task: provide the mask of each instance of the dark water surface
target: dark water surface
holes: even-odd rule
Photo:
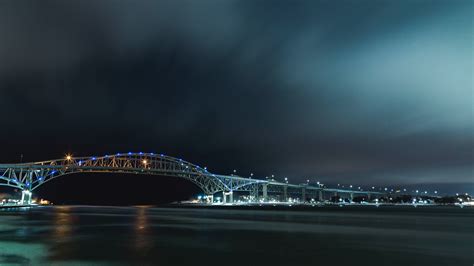
[[[368,207],[364,208],[335,208],[317,207],[300,210],[260,210],[244,209],[123,207],[57,206],[10,210],[0,210],[0,265],[194,265],[346,265],[466,265],[471,266],[474,262],[474,209],[441,207],[431,208]]]

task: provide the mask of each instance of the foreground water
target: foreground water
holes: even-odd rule
[[[64,207],[42,207],[26,209],[0,210],[0,265],[155,265],[317,265],[474,265],[474,210],[466,208],[374,208],[310,208],[302,210],[255,210],[200,208],[107,207],[68,206]]]

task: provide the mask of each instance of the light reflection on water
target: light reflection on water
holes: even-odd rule
[[[57,207],[57,211],[55,213],[56,215],[53,221],[54,221],[54,233],[53,237],[58,241],[66,241],[66,239],[70,236],[72,229],[72,221],[71,212],[70,214],[71,207],[67,206],[59,206],[61,207]]]
[[[7,263],[28,264],[113,265],[201,265],[203,261],[208,265],[243,265],[299,265],[330,264],[373,265],[470,265],[474,259],[472,253],[474,246],[474,209],[435,208],[430,210],[374,209],[324,209],[305,211],[265,210],[202,209],[135,207],[105,207],[61,206],[12,211],[0,211],[0,266]]]
[[[138,251],[143,251],[149,247],[151,243],[150,244],[151,240],[149,236],[152,233],[149,231],[146,211],[147,207],[145,206],[138,206],[137,209],[136,221],[135,230],[136,230],[135,237],[135,246]]]

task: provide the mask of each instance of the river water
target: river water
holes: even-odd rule
[[[0,265],[218,265],[222,266],[233,265],[401,265],[474,265],[474,209],[449,207],[412,208],[390,207],[335,207],[311,207],[303,209],[248,209],[125,207],[57,206],[0,210]]]

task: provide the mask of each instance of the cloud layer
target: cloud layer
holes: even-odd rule
[[[179,155],[223,173],[236,169],[245,174],[288,176],[297,181],[316,178],[329,182],[386,183],[473,182],[473,105],[472,1],[424,1],[395,3],[391,1],[273,1],[271,5],[266,1],[101,1],[69,3],[58,1],[3,1],[0,5],[0,87],[2,161],[15,161],[19,153],[25,153],[33,160],[59,156],[66,150],[86,155],[92,152],[113,152],[117,149],[142,149]]]

